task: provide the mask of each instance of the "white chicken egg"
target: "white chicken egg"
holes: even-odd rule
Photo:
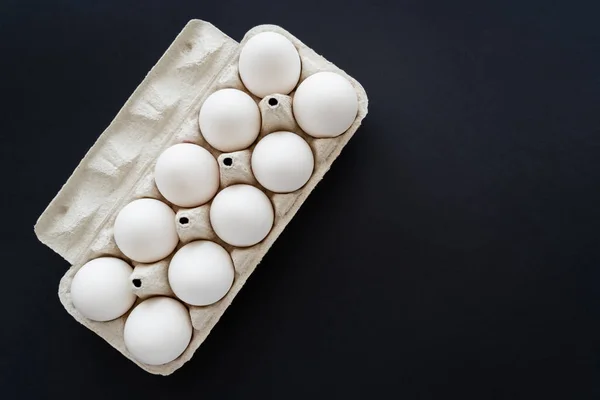
[[[308,77],[300,84],[293,97],[293,112],[298,125],[308,134],[317,138],[335,137],[341,135],[351,126],[355,119],[358,111],[358,101],[355,89],[347,79],[338,74],[331,72],[319,72]]]
[[[261,185],[271,191],[281,193],[293,192],[304,186],[311,176],[314,168],[314,158],[310,147],[304,139],[292,132],[281,131],[271,133],[259,141],[252,153],[251,163],[253,174]]]
[[[251,185],[239,184],[225,188],[216,195],[211,205],[210,212],[210,222],[216,234],[225,242],[233,246],[244,247],[255,245],[264,239],[271,230],[274,219],[274,213],[272,205],[268,197],[260,190]]]
[[[183,353],[189,344],[192,336],[192,325],[188,310],[181,302],[168,297],[161,296],[150,298],[142,302],[134,308],[126,320],[124,330],[124,340],[126,348],[136,360],[149,365],[161,365],[173,361]]]
[[[229,152],[241,150],[250,146],[258,136],[261,124],[261,115],[257,104],[249,95],[242,91],[228,88],[216,91],[207,98],[201,108],[199,115],[199,126],[204,139],[213,147],[223,152]]]
[[[70,293],[73,306],[86,318],[96,321],[109,321],[124,315],[132,306],[137,298],[131,290],[130,276],[133,271],[132,267],[123,260],[112,257],[101,257],[92,260],[83,265],[76,273],[71,283]]]
[[[172,146],[165,150],[159,157],[155,166],[155,181],[158,189],[167,200],[180,207],[196,207],[208,202],[216,193],[219,187],[219,169],[217,161],[207,150],[200,146],[188,143],[181,143]]]
[[[239,58],[239,72],[242,82],[249,91],[260,98],[270,94],[289,94],[297,84],[301,73],[301,62],[299,54],[292,42],[282,35],[274,32],[262,32],[249,39],[241,50]]]
[[[176,252],[169,265],[168,274],[169,283],[175,295],[183,301],[191,305],[202,306],[213,304],[225,296],[231,287],[234,279],[234,268],[232,260],[228,252],[222,246],[210,241],[201,240],[188,243]]]
[[[176,231],[175,220],[175,214],[169,206],[158,200],[146,198],[133,201],[125,206],[117,215],[114,225],[114,238],[117,245],[124,255],[137,262],[146,263],[155,262],[169,255],[177,246],[179,239]]]

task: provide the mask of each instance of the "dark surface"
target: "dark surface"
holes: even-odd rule
[[[232,1],[73,1],[32,2],[4,0],[0,7],[1,144],[2,158],[3,251],[0,398],[103,399],[117,397],[139,398],[258,399],[369,398],[586,399],[600,396],[600,126],[600,7],[542,1],[400,1],[396,2],[312,1],[301,3]],[[361,82],[370,96],[370,112],[362,127],[284,232],[191,362],[167,379],[147,374],[65,313],[55,292],[68,263],[35,240],[33,223],[99,135],[190,18],[206,19],[238,41],[253,26],[269,22],[282,26]]]

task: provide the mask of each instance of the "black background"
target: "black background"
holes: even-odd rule
[[[0,399],[61,397],[65,399],[145,398],[256,399],[365,398],[587,399],[600,396],[600,211],[600,30],[596,2],[488,1],[275,1],[2,1],[0,11],[0,47],[2,186],[2,291]],[[185,24],[194,17],[207,20],[238,41],[255,24],[279,24],[361,82],[370,96],[370,112],[362,127],[286,229],[194,358],[171,377],[148,375],[70,317],[59,303],[56,287],[68,264],[34,238],[33,224],[89,148]]]

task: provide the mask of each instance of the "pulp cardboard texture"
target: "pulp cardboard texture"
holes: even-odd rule
[[[250,30],[239,44],[207,22],[192,19],[185,27],[82,160],[71,176],[37,221],[35,232],[41,241],[59,254],[72,265],[60,282],[59,297],[66,310],[79,322],[99,335],[124,355],[148,372],[163,375],[171,374],[192,357],[273,243],[323,176],[357,129],[367,113],[367,96],[361,85],[280,27],[272,25],[261,25]],[[205,239],[216,241],[230,252],[235,266],[235,280],[228,294],[216,304],[203,307],[188,306],[194,331],[191,342],[182,355],[173,361],[159,366],[146,365],[134,359],[124,346],[123,329],[128,314],[110,322],[97,322],[86,319],[73,306],[70,295],[70,285],[75,274],[84,263],[101,256],[114,256],[126,260],[134,266],[132,289],[139,298],[136,305],[146,298],[158,295],[174,296],[168,284],[167,273],[170,257],[153,264],[133,263],[118,250],[113,238],[112,226],[120,209],[133,200],[146,197],[159,199],[169,204],[161,195],[154,184],[153,171],[155,160],[167,147],[180,142],[196,143],[210,151],[220,163],[221,188],[238,183],[247,183],[257,186],[270,197],[275,211],[275,223],[269,235],[257,245],[247,248],[236,248],[221,242],[212,230],[209,219],[210,203],[196,208],[184,209],[171,205],[176,213],[176,223],[180,241],[178,248],[192,240]],[[292,110],[293,93],[289,96],[276,94],[260,99],[253,96],[261,109],[262,127],[259,138],[278,130],[290,130],[300,135],[311,145],[315,158],[315,169],[308,183],[298,191],[287,194],[277,194],[267,191],[257,183],[251,172],[250,157],[253,146],[246,150],[225,154],[214,149],[204,141],[198,126],[198,113],[205,99],[214,91],[225,88],[236,88],[247,92],[240,79],[237,68],[240,49],[250,37],[264,31],[274,31],[286,36],[298,49],[302,63],[301,81],[316,72],[333,71],[349,79],[356,90],[359,101],[358,115],[349,130],[336,138],[314,139],[301,131],[294,120]],[[277,105],[268,104],[271,98],[277,99]]]

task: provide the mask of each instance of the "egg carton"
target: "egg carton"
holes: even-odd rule
[[[209,23],[191,19],[88,152],[62,188],[37,221],[35,231],[38,238],[72,265],[60,281],[59,298],[66,310],[79,322],[100,336],[141,368],[153,374],[169,375],[189,360],[208,335],[268,250],[330,167],[366,116],[368,101],[363,87],[343,71],[316,53],[284,29],[274,25],[262,25],[252,28],[239,44]],[[169,204],[176,213],[176,224],[180,242],[176,250],[185,244],[198,239],[212,240],[224,247],[231,255],[235,269],[234,283],[225,297],[210,306],[199,307],[187,305],[193,328],[192,340],[186,350],[174,361],[159,366],[142,364],[129,353],[124,343],[123,332],[128,313],[112,321],[98,322],[87,319],[73,306],[70,293],[71,282],[78,269],[88,261],[103,256],[118,257],[133,265],[132,289],[138,297],[134,307],[144,299],[159,295],[175,297],[168,283],[167,274],[170,257],[150,265],[132,262],[117,248],[113,236],[113,225],[118,212],[128,203],[139,198],[154,198]],[[254,35],[268,31],[280,33],[289,39],[298,50],[302,65],[300,81],[317,72],[328,71],[337,73],[347,78],[356,90],[359,105],[356,119],[348,130],[338,137],[316,139],[304,133],[295,122],[292,111],[293,92],[289,95],[275,94],[259,99],[247,91],[238,75],[238,59],[242,46]],[[273,228],[264,240],[250,248],[236,248],[221,241],[213,231],[209,219],[210,203],[190,209],[176,207],[167,201],[158,190],[153,180],[153,167],[158,156],[169,146],[184,142],[197,144],[208,150],[219,162],[221,189],[234,184],[243,183],[259,187],[271,200],[275,215]],[[236,88],[250,94],[258,103],[262,119],[261,131],[258,140],[271,132],[283,130],[295,132],[305,139],[313,151],[315,166],[311,179],[299,190],[286,194],[272,193],[261,187],[252,174],[250,159],[254,144],[248,149],[225,154],[211,147],[202,137],[198,123],[199,110],[205,99],[214,92],[225,88]]]

